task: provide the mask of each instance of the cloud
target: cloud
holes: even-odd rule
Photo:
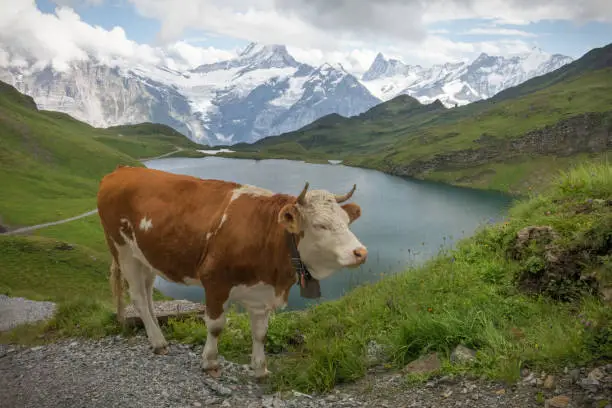
[[[58,70],[67,69],[71,61],[93,58],[109,64],[165,64],[179,70],[230,58],[235,55],[235,51],[198,46],[206,42],[181,39],[186,29],[195,30],[190,34],[204,38],[229,37],[239,40],[286,44],[296,59],[316,66],[325,62],[340,63],[349,71],[358,75],[367,70],[377,53],[412,64],[428,65],[472,59],[482,52],[494,55],[503,55],[526,52],[534,45],[528,42],[533,34],[517,29],[496,26],[496,24],[524,24],[549,18],[577,21],[595,20],[612,21],[612,3],[608,0],[557,0],[551,4],[542,0],[249,0],[127,0],[123,4],[131,4],[140,15],[161,21],[161,28],[157,42],[150,45],[137,43],[129,39],[121,26],[109,30],[85,23],[68,5],[97,5],[105,0],[54,0],[59,5],[54,14],[46,14],[37,9],[34,0],[0,1],[0,66],[21,66],[36,61],[38,69],[48,63]],[[439,23],[466,18],[476,18],[487,23],[462,32],[467,34],[499,37],[488,41],[459,41],[451,39],[455,31]],[[108,4],[116,4],[116,0],[106,0]]]
[[[612,21],[612,3],[608,0],[556,0],[552,2],[548,0],[254,0],[247,2],[236,0],[129,0],[142,15],[159,20],[162,24],[160,41],[175,41],[186,28],[199,29],[241,39],[271,43],[278,42],[289,43],[295,46],[328,49],[349,45],[356,46],[371,43],[399,42],[405,46],[410,46],[425,40],[428,35],[427,26],[432,23],[466,19],[486,19],[508,24],[522,24],[552,19],[576,21]]]
[[[197,47],[183,41],[178,41],[165,48],[165,61],[168,66],[173,69],[190,68],[199,66],[205,64],[213,63],[218,61],[230,59],[236,56],[236,53],[231,51],[217,49],[213,47]]]
[[[95,6],[103,4],[106,0],[51,0],[51,1],[59,6],[75,7],[78,6],[82,5],[89,6]]]
[[[460,34],[465,35],[481,35],[504,36],[527,37],[537,37],[537,35],[533,33],[528,32],[515,29],[502,28],[488,27],[476,27],[460,33]]]
[[[7,2],[0,1],[0,48],[4,51],[0,58],[0,66],[21,66],[35,63],[34,68],[39,69],[49,64],[59,71],[69,69],[70,62],[94,58],[103,63],[114,65],[121,63],[134,64],[155,64],[167,62],[177,68],[188,67],[201,63],[212,62],[231,55],[231,52],[219,50],[211,47],[198,49],[182,42],[171,44],[165,49],[137,43],[128,39],[123,28],[117,26],[109,30],[83,22],[71,8],[61,6],[57,8],[55,14],[46,14],[37,9],[34,1]]]

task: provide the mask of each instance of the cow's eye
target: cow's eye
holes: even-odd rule
[[[320,224],[315,224],[314,227],[315,229],[320,230],[325,230],[329,229],[324,225]]]

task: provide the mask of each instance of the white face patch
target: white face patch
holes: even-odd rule
[[[152,220],[149,219],[148,220],[146,216],[142,218],[142,219],[139,226],[141,231],[148,231],[153,227]]]
[[[242,195],[247,194],[253,196],[271,196],[275,194],[272,191],[259,187],[246,184],[238,188],[233,191],[232,196],[230,202],[235,200]]]
[[[323,190],[312,190],[307,193],[305,199],[306,205],[298,205],[304,234],[298,245],[298,250],[303,261],[309,268],[311,273],[315,278],[320,280],[329,276],[339,269],[356,265],[360,260],[356,253],[362,253],[366,249],[349,228],[350,218],[344,209],[337,203],[333,194]]]

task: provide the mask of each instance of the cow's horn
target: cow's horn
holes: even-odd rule
[[[346,201],[351,198],[356,189],[356,184],[354,184],[352,189],[347,194],[343,195],[335,195],[336,202],[339,203]]]
[[[306,182],[304,187],[297,199],[297,203],[301,205],[305,205],[305,196],[309,186],[309,182]]]

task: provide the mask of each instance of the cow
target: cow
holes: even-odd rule
[[[123,290],[125,281],[135,308],[143,322],[150,344],[155,354],[167,354],[168,344],[155,317],[152,298],[154,280],[157,275],[172,283],[203,286],[205,294],[204,322],[207,328],[207,338],[202,354],[202,369],[214,377],[222,374],[218,360],[218,340],[226,322],[225,312],[230,301],[243,305],[250,316],[252,343],[251,367],[257,380],[269,375],[264,349],[270,312],[286,306],[291,287],[325,279],[342,268],[358,267],[366,262],[367,250],[348,227],[362,215],[360,205],[353,203],[339,205],[352,198],[356,185],[345,195],[336,195],[324,190],[310,190],[308,181],[298,196],[283,194],[247,184],[175,174],[148,168],[120,166],[101,180],[97,197],[98,213],[111,256],[110,281],[119,321],[124,322]]]

